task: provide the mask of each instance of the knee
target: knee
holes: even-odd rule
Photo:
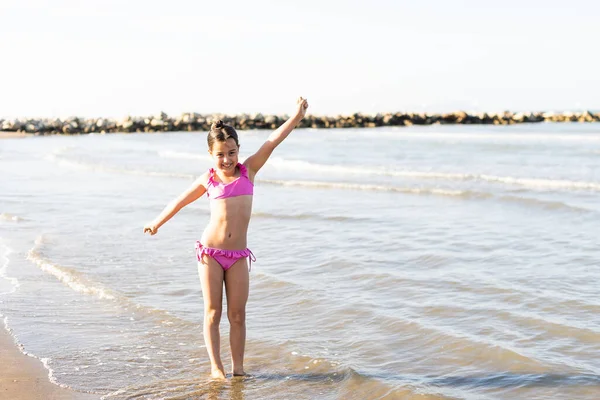
[[[245,324],[245,310],[228,310],[228,318],[231,325],[241,325]]]
[[[211,308],[205,310],[205,322],[211,325],[215,325],[214,324],[218,325],[220,323],[221,315],[221,309],[217,309]]]

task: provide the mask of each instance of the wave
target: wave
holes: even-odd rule
[[[61,166],[98,172],[104,172],[125,174],[132,175],[175,178],[194,179],[198,176],[191,174],[177,173],[173,173],[157,171],[151,171],[135,169],[118,168],[105,166],[99,164],[85,163],[59,157],[55,154],[50,154],[45,157],[48,161],[54,162]]]
[[[398,177],[416,179],[428,179],[439,180],[484,182],[526,187],[536,189],[568,189],[600,191],[600,182],[577,181],[560,179],[503,176],[484,174],[405,170],[398,170],[386,168],[358,167],[353,166],[320,164],[299,160],[292,160],[280,158],[273,158],[266,163],[276,168],[288,169],[296,171],[325,172],[341,174]],[[57,163],[62,166],[72,167],[95,171],[118,173],[133,175],[195,179],[198,175],[190,174],[110,167],[96,164],[80,162],[59,157],[59,153],[55,152],[46,156],[47,160]],[[190,153],[185,153],[168,151],[163,154],[185,158],[204,157]],[[375,188],[384,186],[372,185],[356,185]],[[271,180],[259,180],[255,182],[276,182]],[[420,189],[412,189],[406,192],[413,192]]]
[[[283,186],[291,186],[324,189],[332,189],[403,193],[407,194],[448,196],[469,199],[488,199],[496,197],[507,201],[540,206],[547,209],[567,209],[584,212],[589,212],[591,210],[556,201],[548,201],[511,195],[497,196],[491,193],[471,190],[457,190],[437,188],[410,187],[342,182],[288,180],[256,179],[255,183]],[[441,173],[435,172],[367,170],[366,170],[367,172],[372,171],[382,174],[392,174],[415,177],[421,177],[457,180],[480,180],[492,182],[540,188],[572,188],[579,189],[600,190],[600,183],[564,180],[507,177],[488,175]],[[75,167],[95,171],[155,177],[178,178],[193,180],[199,175],[107,167],[63,159],[50,155],[48,159],[64,166]],[[0,214],[0,218],[10,219],[22,221],[22,218],[8,214]],[[291,161],[297,165],[310,165],[311,169],[319,165],[301,161]],[[306,215],[290,216],[291,219],[305,219],[311,217]],[[348,168],[340,166],[323,166],[327,168],[338,168],[340,172]],[[348,217],[332,217],[332,220],[344,220]],[[263,215],[257,214],[261,217],[268,217],[267,213]],[[354,171],[351,167],[349,171]]]
[[[371,191],[394,192],[416,194],[434,194],[447,196],[464,197],[471,197],[482,198],[493,197],[493,194],[461,190],[456,190],[432,188],[408,188],[391,186],[338,182],[316,181],[273,180],[257,180],[256,182],[274,185],[285,186],[294,186],[315,188],[336,189],[358,190],[365,191]]]
[[[443,172],[430,171],[398,170],[386,168],[359,167],[330,164],[332,165],[314,163],[298,160],[289,160],[281,158],[275,158],[266,164],[277,168],[316,172],[324,172],[344,174],[384,176],[410,178],[433,179],[460,181],[484,181],[492,183],[499,183],[529,187],[534,188],[549,188],[556,189],[560,188],[569,189],[583,189],[600,190],[600,182],[592,182],[538,178],[531,178],[504,176],[500,176],[485,174]]]
[[[451,173],[424,171],[401,170],[391,169],[383,167],[376,168],[364,166],[354,166],[335,164],[322,164],[299,160],[287,159],[275,157],[267,161],[267,165],[272,166],[276,168],[297,171],[307,171],[319,173],[329,172],[330,173],[361,175],[390,176],[395,177],[424,178],[434,178],[458,180],[469,179],[469,174],[457,173]]]
[[[435,188],[411,187],[403,187],[342,182],[283,180],[257,179],[255,183],[282,186],[291,186],[321,189],[353,190],[383,192],[391,192],[420,195],[434,195],[456,197],[468,199],[490,199],[498,196],[491,193],[468,190],[458,190]],[[82,168],[95,171],[147,176],[174,178],[182,178],[190,180],[196,179],[198,175],[138,170],[130,170],[122,168],[113,168],[55,158],[49,158],[61,165]],[[563,187],[573,186],[579,188],[595,189],[600,190],[600,183],[564,181],[540,180],[482,175],[482,179],[514,184]],[[506,195],[497,197],[507,201],[539,206],[548,209],[562,209],[583,212],[590,212],[591,210],[567,204],[562,202],[541,200],[517,196]],[[462,179],[476,179],[476,175],[460,174],[426,173],[416,172],[410,172],[411,176],[440,177]],[[295,219],[311,219],[310,215],[285,216],[262,213],[256,213],[258,217],[271,217]],[[339,216],[335,217],[318,217],[330,220],[346,220],[350,217]],[[299,164],[305,164],[301,160]],[[315,166],[316,164],[305,163]]]
[[[49,367],[50,359],[48,358],[40,358],[24,350],[24,347],[18,340],[15,333],[9,326],[7,317],[0,313],[0,317],[3,317],[4,328],[12,339],[19,351],[25,355],[36,359],[41,362],[48,372],[48,378],[50,382],[60,387],[69,388],[69,386],[58,383],[54,375],[53,369]],[[11,283],[12,287],[12,291],[0,293],[2,295],[13,293],[17,290],[20,285],[19,281],[16,278],[7,276],[6,273],[10,260],[8,256],[14,251],[7,246],[0,240],[0,278],[3,278]]]
[[[111,290],[89,281],[75,270],[70,268],[55,264],[41,256],[38,252],[43,243],[43,237],[36,238],[34,247],[28,251],[27,259],[37,265],[43,271],[52,275],[75,291],[86,294],[92,295],[101,299],[114,300],[116,297]]]
[[[257,179],[255,183],[262,183],[285,186],[300,186],[322,188],[330,188],[377,191],[397,192],[421,194],[427,194],[427,193],[448,195],[453,196],[464,196],[474,192],[455,190],[418,188],[400,188],[391,186],[335,182],[313,181],[295,181],[269,180]],[[120,168],[107,167],[89,163],[83,163],[58,157],[55,155],[48,155],[47,159],[63,166],[82,168],[95,171],[119,173],[136,175],[166,177],[193,179],[197,178],[197,175],[140,170],[135,170]],[[490,197],[491,195],[484,195],[484,197]],[[476,197],[481,197],[481,195],[476,195]]]
[[[116,302],[125,308],[142,315],[157,318],[163,323],[183,325],[186,327],[195,326],[193,323],[172,314],[165,310],[143,305],[136,302],[130,298],[91,279],[74,269],[57,264],[43,257],[39,252],[44,243],[43,237],[39,237],[35,240],[34,247],[28,251],[27,259],[36,265],[43,271],[53,276],[68,287],[79,293],[93,296],[100,299]]]
[[[17,290],[20,285],[19,281],[15,278],[6,275],[8,267],[10,260],[8,256],[14,251],[4,244],[0,237],[0,277],[10,282],[12,289],[9,291],[0,293],[2,295],[13,293]]]
[[[15,345],[19,350],[23,354],[27,356],[31,357],[39,361],[44,367],[48,372],[48,378],[51,383],[63,388],[70,389],[74,389],[66,384],[59,383],[54,374],[55,371],[50,367],[51,359],[49,358],[41,358],[33,354],[26,351],[23,344],[19,342],[18,338],[14,332],[9,326],[8,321],[8,317],[4,317],[3,321],[4,323],[4,328],[12,339]]]
[[[582,212],[591,212],[592,210],[557,201],[549,201],[538,199],[510,195],[498,196],[491,193],[466,190],[456,190],[433,188],[422,188],[400,187],[380,185],[362,184],[336,182],[314,181],[257,180],[257,182],[282,186],[294,186],[321,189],[332,189],[353,190],[370,191],[393,192],[408,194],[423,195],[434,195],[456,197],[468,199],[491,199],[495,198],[506,201],[528,205],[532,205],[547,209],[561,209]]]
[[[353,166],[334,164],[322,164],[299,160],[274,157],[269,160],[266,165],[279,169],[295,171],[306,171],[318,173],[326,172],[340,174],[399,177],[408,178],[434,179],[458,181],[483,181],[493,183],[500,183],[534,188],[573,189],[583,189],[600,190],[600,182],[592,182],[538,178],[530,178],[506,176],[500,176],[485,174],[406,170],[399,170],[382,167],[378,168],[363,166]],[[190,153],[169,151],[162,153],[170,158],[178,158],[210,160],[210,157]]]
[[[600,190],[600,183],[596,182],[575,181],[567,180],[559,180],[539,178],[529,178],[507,177],[488,175],[473,175],[473,179],[478,179],[490,182],[498,182],[508,184],[537,188],[566,189],[581,189]]]
[[[450,196],[471,197],[482,198],[494,196],[490,193],[480,192],[468,190],[458,190],[431,188],[403,188],[392,186],[366,184],[337,182],[315,181],[291,181],[260,179],[255,182],[273,184],[278,184],[284,186],[328,187],[340,189],[367,190],[421,194],[434,194]],[[457,178],[463,180],[480,180],[539,188],[581,189],[600,190],[600,183],[592,182],[582,182],[563,180],[537,179],[506,177],[487,175],[473,175],[469,176],[465,174],[460,175],[446,174],[443,178],[450,179]],[[442,177],[442,175],[435,173],[430,174],[421,176],[433,177],[434,174],[438,177]]]
[[[509,202],[538,207],[549,210],[565,210],[579,212],[584,213],[593,212],[592,210],[585,208],[568,204],[563,202],[557,201],[548,201],[539,199],[523,197],[519,196],[507,195],[499,196],[498,195],[498,199]]]

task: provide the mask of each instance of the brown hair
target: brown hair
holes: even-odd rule
[[[212,123],[210,130],[207,137],[207,141],[209,149],[212,150],[212,147],[215,141],[225,142],[230,138],[234,139],[235,143],[239,147],[238,135],[235,129],[231,126],[224,124],[222,120],[217,121]]]

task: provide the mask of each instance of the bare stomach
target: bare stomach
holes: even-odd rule
[[[240,196],[235,198],[211,201],[211,218],[201,237],[201,242],[204,246],[229,250],[242,250],[247,248],[247,233],[251,212],[252,196]]]
[[[202,235],[201,242],[204,246],[209,247],[231,250],[239,250],[247,248],[247,224],[244,226],[238,226],[242,224],[228,224],[220,222],[213,222],[211,221],[205,229]]]

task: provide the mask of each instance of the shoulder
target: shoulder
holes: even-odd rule
[[[194,183],[197,186],[201,186],[205,188],[207,188],[212,179],[214,173],[214,169],[211,168],[198,177]]]

